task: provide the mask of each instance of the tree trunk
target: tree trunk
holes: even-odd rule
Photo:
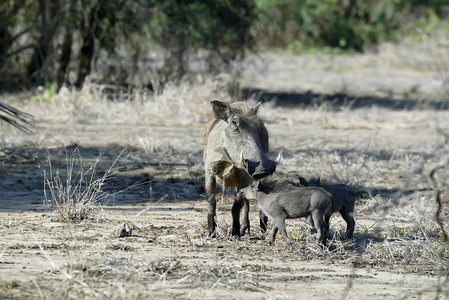
[[[59,89],[66,81],[66,76],[68,64],[69,64],[72,51],[72,44],[73,40],[72,35],[73,33],[70,24],[66,26],[66,33],[62,47],[62,52],[60,58],[59,71],[58,69],[57,76],[57,83]]]
[[[92,37],[90,36],[83,36],[83,45],[78,56],[79,66],[78,78],[76,84],[74,84],[78,87],[81,87],[84,82],[86,77],[90,74],[91,70],[91,62],[94,55],[94,41]]]
[[[44,84],[48,78],[48,69],[46,66],[47,58],[52,55],[53,50],[51,44],[54,31],[54,25],[53,21],[54,11],[54,5],[52,5],[51,0],[39,0],[39,4],[41,17],[41,21],[42,25],[41,27],[40,38],[37,46],[34,50],[32,57],[27,69],[27,73],[28,77],[33,84]]]
[[[0,6],[0,11],[2,14],[5,13],[0,23],[0,69],[4,64],[8,59],[8,52],[11,47],[14,40],[8,29],[10,21],[17,13],[22,6],[24,2],[24,0],[15,1],[15,2],[12,8],[8,11],[3,7]],[[2,4],[5,5],[7,4]]]
[[[84,82],[86,77],[91,73],[92,60],[95,54],[95,43],[97,27],[97,18],[101,20],[101,14],[99,14],[103,1],[99,0],[101,1],[97,1],[95,5],[90,12],[90,14],[83,14],[83,18],[88,18],[82,20],[82,46],[79,53],[78,58],[79,65],[78,76],[76,84],[77,87],[81,87]],[[83,0],[82,4],[85,10],[86,8],[85,1]]]

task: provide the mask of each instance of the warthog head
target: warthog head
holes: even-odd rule
[[[250,176],[256,180],[265,177],[274,173],[280,160],[280,154],[276,161],[268,159],[266,155],[269,147],[268,142],[268,133],[263,123],[257,115],[258,108],[260,103],[245,111],[244,106],[232,106],[225,102],[215,100],[211,102],[216,120],[224,120],[226,123],[222,136],[221,145],[229,158],[233,164],[245,169]]]

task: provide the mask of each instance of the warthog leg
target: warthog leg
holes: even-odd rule
[[[243,218],[242,223],[240,226],[240,236],[244,236],[245,235],[245,231],[248,230],[248,234],[250,234],[250,230],[249,213],[249,200],[245,198],[242,198],[243,206],[242,205]]]
[[[326,232],[326,236],[328,236],[330,229],[329,231],[330,223],[330,218],[332,214],[332,212],[331,212],[324,216],[324,224],[327,234]],[[310,214],[308,218],[312,227],[311,230],[311,234],[317,234],[318,232],[314,221],[311,215]]]
[[[325,228],[328,234],[329,234],[330,230],[330,217],[331,217],[333,212],[331,211],[327,212],[324,216]],[[332,238],[331,236],[330,238]]]
[[[205,189],[207,198],[208,206],[208,218],[207,216],[208,224],[208,233],[209,237],[215,237],[215,233],[216,223],[215,219],[216,215],[216,200],[215,196],[216,192],[216,181],[214,177],[206,174],[205,179]]]
[[[326,246],[327,238],[327,234],[328,234],[327,230],[327,226],[325,223],[323,214],[318,212],[312,212],[312,218],[314,222],[315,226],[316,230],[317,229],[318,237],[318,241],[320,244],[320,241],[323,246]]]
[[[270,245],[274,245],[277,232],[278,232],[278,228],[275,220],[273,220],[272,231],[270,239]]]
[[[355,222],[353,216],[353,212],[348,212],[344,207],[340,212],[341,215],[345,221],[347,225],[346,236],[347,239],[352,239],[355,226]]]
[[[316,234],[317,232],[317,230],[315,226],[314,219],[313,221],[312,214],[311,216],[310,214],[308,218],[311,225],[311,234]]]
[[[278,231],[279,230],[285,241],[290,251],[293,250],[293,243],[289,238],[287,234],[285,222],[285,219],[281,218],[279,219],[275,219],[273,220],[274,224],[273,225],[272,236],[271,234],[270,244],[274,244],[275,238]]]
[[[268,216],[267,216],[262,212],[264,211],[260,211],[259,213],[260,225],[260,229],[262,233],[265,233],[267,230]]]
[[[233,222],[232,226],[231,235],[235,237],[240,238],[240,212],[242,208],[245,204],[246,199],[242,198],[238,192],[237,195],[234,201],[232,208],[232,214]]]

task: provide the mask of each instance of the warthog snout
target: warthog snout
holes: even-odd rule
[[[273,161],[268,159],[264,159],[260,161],[255,162],[244,158],[243,151],[240,154],[240,159],[243,165],[246,169],[248,173],[253,179],[257,180],[273,174],[275,172],[276,168],[276,167],[279,163],[281,159],[281,155],[280,153],[275,161]]]
[[[276,169],[276,163],[270,160],[266,165],[268,166],[266,167],[265,167],[259,164],[258,166],[254,168],[250,168],[248,163],[248,173],[256,180],[263,178],[274,173]]]

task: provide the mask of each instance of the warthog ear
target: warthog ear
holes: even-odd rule
[[[262,102],[258,102],[257,104],[250,109],[248,115],[257,115],[258,109],[261,103]]]
[[[300,186],[308,187],[309,186],[308,181],[304,178],[300,176],[298,177]]]
[[[215,118],[217,119],[221,119],[222,120],[227,121],[230,115],[230,113],[231,109],[229,104],[227,102],[218,100],[212,100],[210,102],[212,106]]]

